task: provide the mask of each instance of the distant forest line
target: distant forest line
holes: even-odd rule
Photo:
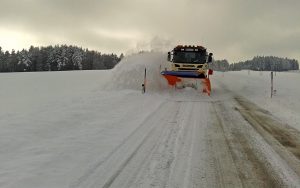
[[[117,56],[116,54],[105,54],[92,50],[85,49],[76,46],[58,45],[53,46],[39,47],[32,46],[27,50],[24,49],[20,51],[11,50],[11,52],[7,51],[4,52],[0,46],[0,72],[22,72],[45,71],[56,71],[79,70],[90,70],[111,69],[120,62],[124,55]],[[217,71],[236,71],[248,69],[248,70],[265,71],[278,71],[299,70],[299,64],[297,60],[272,56],[258,56],[250,60],[230,64],[227,60],[217,60],[210,64],[210,68]]]
[[[284,71],[295,70],[299,70],[299,64],[297,60],[272,56],[258,56],[256,57],[255,57],[251,60],[243,61],[236,63],[228,64],[230,63],[226,60],[217,60],[213,62],[210,66],[213,70],[220,71],[235,71],[244,70],[265,71]]]
[[[92,50],[84,49],[80,47],[75,46],[59,45],[54,45],[56,46],[38,47],[31,46],[28,50],[24,49],[20,51],[11,50],[11,52],[7,51],[4,52],[0,46],[0,72],[22,72],[45,71],[55,71],[78,70],[84,70],[107,69],[112,69],[123,57],[122,53],[119,57],[115,54],[103,54],[99,52]]]

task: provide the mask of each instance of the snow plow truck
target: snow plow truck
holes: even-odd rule
[[[197,89],[201,89],[203,93],[207,93],[210,97],[211,90],[211,86],[209,76],[213,74],[213,71],[209,67],[209,63],[212,63],[213,57],[212,59],[213,53],[208,53],[206,48],[202,46],[178,45],[170,52],[168,52],[167,62],[165,66],[163,71],[161,71],[161,75],[167,80],[169,85],[179,89],[187,87],[191,87]]]

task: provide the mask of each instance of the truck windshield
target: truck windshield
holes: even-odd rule
[[[201,64],[206,63],[206,53],[204,52],[190,52],[184,51],[182,52],[178,51],[173,53],[173,62],[178,63],[184,63],[197,64]]]

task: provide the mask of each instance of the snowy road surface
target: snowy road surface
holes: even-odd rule
[[[227,77],[218,72],[212,80],[213,92],[211,98],[189,88],[176,91],[170,89],[150,91],[143,96],[139,90],[125,89],[112,90],[100,88],[102,78],[109,77],[110,71],[85,71],[77,72],[0,74],[0,82],[1,86],[0,97],[1,102],[0,117],[0,187],[10,188],[57,187],[194,187],[300,187],[300,135],[299,128],[293,125],[299,116],[287,123],[280,117],[260,104],[256,99],[260,93],[242,91],[236,88],[242,88],[247,82],[240,82],[250,75],[229,73]],[[230,84],[234,78],[239,80],[234,86]],[[299,103],[293,108],[298,108]],[[117,83],[116,79],[111,82]]]

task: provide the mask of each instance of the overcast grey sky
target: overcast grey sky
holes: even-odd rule
[[[166,49],[178,44],[201,44],[214,53],[216,59],[227,59],[232,62],[249,59],[257,55],[272,55],[300,59],[300,0],[295,0],[0,0],[0,46],[5,50],[28,48],[31,45],[39,46],[59,44],[71,44],[108,53],[128,53],[138,49],[161,48]]]

